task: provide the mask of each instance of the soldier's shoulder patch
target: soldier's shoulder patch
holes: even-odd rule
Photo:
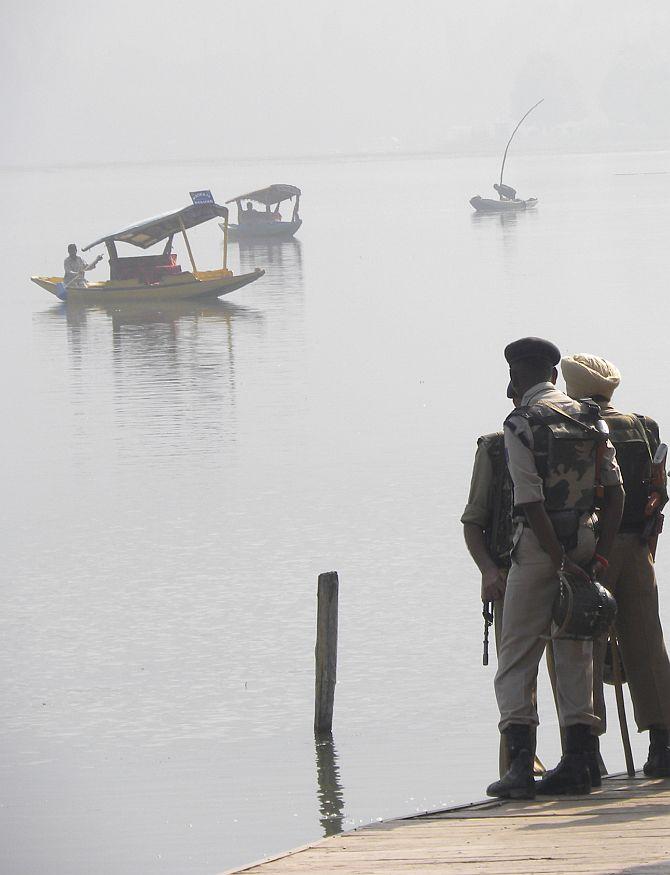
[[[504,422],[504,426],[509,428],[512,432],[516,433],[521,425],[529,420],[529,415],[528,408],[519,407],[509,413]]]
[[[529,418],[524,410],[518,408],[508,416],[504,422],[504,427],[527,448],[530,448],[530,443],[528,437],[528,424]]]

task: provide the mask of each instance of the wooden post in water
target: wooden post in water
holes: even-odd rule
[[[337,572],[320,573],[318,580],[317,607],[317,629],[315,653],[316,672],[315,683],[315,704],[314,727],[315,732],[330,732],[332,728],[334,697],[336,681],[338,618],[338,598],[339,582]]]

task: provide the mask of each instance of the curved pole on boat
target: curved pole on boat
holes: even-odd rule
[[[500,180],[500,186],[503,182],[503,174],[507,153],[512,140],[515,134],[523,122],[532,111],[544,101],[543,97],[525,113],[514,129],[507,143],[504,153],[501,167]]]

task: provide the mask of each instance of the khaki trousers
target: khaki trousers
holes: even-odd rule
[[[499,654],[504,610],[504,598],[494,601],[494,622],[496,653]],[[501,735],[499,749],[499,771],[501,779],[507,773],[511,764],[506,736]],[[547,668],[550,679],[555,702],[556,700],[556,687],[555,668],[553,656],[553,646],[550,640],[546,646],[546,656]],[[543,766],[535,753],[535,774],[543,774]],[[535,727],[532,727],[532,735],[533,753],[536,749]],[[536,706],[536,688],[533,692],[533,701]]]
[[[658,594],[653,561],[647,545],[640,542],[638,534],[619,534],[616,539],[602,583],[614,594],[618,607],[615,628],[632,699],[635,719],[639,731],[647,731],[652,724],[670,727],[670,663],[664,641],[659,615]],[[595,712],[601,721],[601,731],[605,732],[606,718],[602,679],[606,642],[604,638],[594,642],[594,696]]]
[[[550,557],[543,551],[531,528],[521,528],[516,534],[511,567],[508,575],[495,689],[500,713],[499,730],[503,731],[511,724],[527,724],[537,727],[539,720],[534,695],[537,680],[538,666],[550,632],[553,603],[559,589],[559,581]],[[600,725],[593,711],[593,647],[591,641],[561,640],[553,641],[556,682],[557,709],[561,728],[576,724]],[[582,524],[579,531],[578,545],[569,555],[575,562],[586,563],[592,558],[596,546],[592,528]]]

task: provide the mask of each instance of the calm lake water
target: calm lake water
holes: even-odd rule
[[[549,336],[566,352],[595,351],[617,362],[624,375],[618,405],[657,417],[667,441],[670,427],[665,331],[668,315],[667,205],[670,201],[670,152],[579,156],[510,157],[506,174],[522,195],[541,197],[536,213],[475,217],[467,199],[491,191],[499,159],[488,158],[81,168],[1,173],[5,196],[4,389],[2,548],[4,572],[1,638],[0,871],[14,875],[129,875],[155,873],[211,875],[363,822],[478,799],[497,772],[497,716],[492,687],[495,665],[482,668],[479,578],[463,546],[459,517],[466,498],[476,437],[497,428],[507,412],[504,345],[525,333]],[[230,246],[233,269],[266,268],[266,277],[218,303],[80,310],[61,306],[28,280],[30,273],[60,273],[67,242],[86,243],[113,229],[187,203],[189,190],[211,187],[219,201],[269,182],[292,182],[304,189],[300,238],[282,245]],[[340,573],[340,640],[333,743],[315,744],[312,728],[316,581],[320,571]],[[556,720],[542,669],[540,755],[552,765],[559,751]],[[221,233],[213,222],[190,235],[201,268],[221,263]],[[662,542],[658,560],[663,616],[670,630],[670,548]],[[603,753],[611,771],[624,768],[614,706]],[[634,739],[638,767],[644,760],[646,735]]]

